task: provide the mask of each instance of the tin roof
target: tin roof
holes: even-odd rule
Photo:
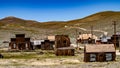
[[[55,36],[48,36],[48,40],[53,41],[55,41]]]
[[[87,53],[96,52],[115,52],[115,49],[114,44],[90,44],[92,45],[89,44],[85,46],[86,51]]]
[[[97,36],[93,35],[92,37],[92,34],[83,34],[79,35],[78,39],[86,39],[90,38],[97,39]]]
[[[57,48],[61,50],[68,49],[76,49],[73,47],[60,47],[62,48]]]

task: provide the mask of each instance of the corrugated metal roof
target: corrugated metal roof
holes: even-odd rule
[[[92,44],[90,45],[91,44],[85,46],[86,52],[86,53],[97,52],[115,52],[115,49],[114,44]]]

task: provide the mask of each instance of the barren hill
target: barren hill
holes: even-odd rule
[[[56,22],[58,21],[48,22],[41,22],[43,23],[39,22],[30,20],[26,20],[14,17],[8,17],[1,19],[0,20],[0,38],[3,40],[7,40],[11,37],[13,37],[15,33],[25,33],[29,36],[34,38],[34,39],[38,38],[36,39],[41,39],[45,37],[45,35],[49,35],[62,34],[66,34],[70,35],[71,38],[74,38],[75,36],[75,31],[77,28],[78,32],[85,33],[90,33],[90,28],[91,24],[93,26],[94,34],[98,35],[99,36],[105,31],[106,33],[107,31],[109,35],[112,35],[113,33],[113,21],[116,21],[117,23],[117,31],[119,31],[120,29],[120,12],[106,11],[105,12],[101,12],[88,16],[84,18],[75,20],[67,21],[60,21]],[[84,30],[82,29],[86,29],[86,31]]]

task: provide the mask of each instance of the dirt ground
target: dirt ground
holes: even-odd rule
[[[45,50],[44,54],[38,54],[40,53],[37,53],[41,51],[33,52],[4,52],[4,50],[2,54],[6,57],[2,59],[0,59],[0,68],[120,68],[120,53],[117,49],[116,54],[117,54],[116,61],[104,62],[83,62],[84,56],[83,51],[80,51],[80,53],[76,53],[75,56],[61,56],[59,57],[54,55],[54,53],[50,52],[49,53],[51,54],[48,54]]]

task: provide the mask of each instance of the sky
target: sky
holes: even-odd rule
[[[104,11],[120,11],[120,0],[0,0],[0,19],[10,16],[12,16],[28,20],[35,20],[40,22],[55,21],[67,21],[76,19],[80,19],[93,14],[96,13]]]

